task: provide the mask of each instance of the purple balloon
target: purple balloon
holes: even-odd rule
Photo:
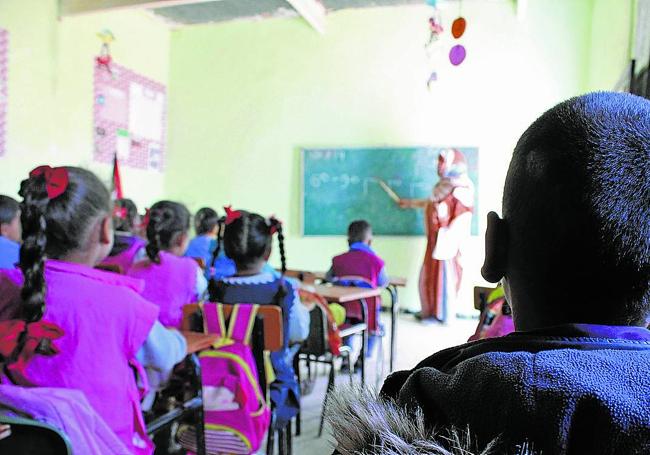
[[[461,45],[456,45],[451,48],[449,55],[449,58],[451,63],[456,66],[460,65],[466,58],[466,49]]]

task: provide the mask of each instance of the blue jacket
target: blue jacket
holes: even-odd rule
[[[420,409],[428,426],[469,428],[481,447],[499,436],[512,446],[530,441],[536,450],[548,454],[650,454],[650,331],[645,328],[573,324],[526,332],[516,332],[504,337],[476,341],[441,351],[424,360],[412,370],[395,373],[387,378],[381,393],[384,398],[390,398],[411,412]]]

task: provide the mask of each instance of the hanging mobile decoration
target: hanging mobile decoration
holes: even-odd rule
[[[429,32],[429,39],[425,45],[426,53],[431,60],[435,60],[435,56],[433,55],[437,49],[435,45],[444,31],[441,18],[440,12],[437,7],[437,0],[426,0],[426,4],[432,7],[433,9],[432,15],[428,18]],[[437,80],[437,72],[434,68],[430,74],[427,83],[427,87],[431,89],[431,84]]]
[[[453,21],[451,30],[453,38],[459,40],[464,34],[466,29],[467,23],[466,19],[460,14],[462,10],[462,0],[460,0],[459,12],[459,17]],[[461,44],[456,44],[451,49],[449,53],[449,59],[452,65],[457,66],[461,64],[465,60],[467,53],[465,47]]]
[[[95,58],[98,67],[106,69],[111,75],[112,73],[111,67],[112,59],[110,52],[110,45],[115,39],[115,38],[111,31],[107,29],[105,29],[100,32],[96,34],[101,39],[102,44],[99,55]]]

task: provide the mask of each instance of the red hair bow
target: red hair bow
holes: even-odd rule
[[[271,235],[273,235],[278,232],[278,226],[281,226],[283,223],[273,215],[269,218],[270,226],[270,231]]]
[[[24,379],[24,371],[28,363],[45,341],[47,348],[38,352],[39,354],[50,355],[58,354],[59,350],[51,341],[58,339],[64,335],[64,331],[56,325],[48,322],[41,321],[30,323],[20,320],[7,320],[0,323],[0,354],[6,359],[10,359],[17,347],[21,334],[25,333],[25,342],[22,349],[17,355],[14,362],[7,366],[10,372],[16,373]]]
[[[146,229],[147,228],[150,221],[150,212],[151,212],[150,208],[146,208],[145,210],[145,214],[142,219],[141,223],[141,227],[142,229]]]
[[[127,211],[126,207],[122,207],[114,206],[113,213],[113,217],[115,217],[124,220],[127,218]]]
[[[226,217],[225,224],[228,225],[238,219],[242,216],[241,212],[237,210],[232,210],[232,206],[230,204],[229,206],[225,206],[224,209],[226,213]]]
[[[43,176],[45,180],[47,193],[50,200],[54,199],[64,193],[68,186],[69,180],[68,171],[62,167],[53,168],[47,165],[40,166],[31,171],[29,175],[31,178]]]

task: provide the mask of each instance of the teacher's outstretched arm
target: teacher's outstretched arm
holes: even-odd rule
[[[429,199],[406,199],[400,198],[397,194],[387,183],[380,179],[377,179],[379,184],[382,188],[388,195],[392,199],[399,205],[399,207],[404,209],[409,208],[424,208],[429,203]]]

